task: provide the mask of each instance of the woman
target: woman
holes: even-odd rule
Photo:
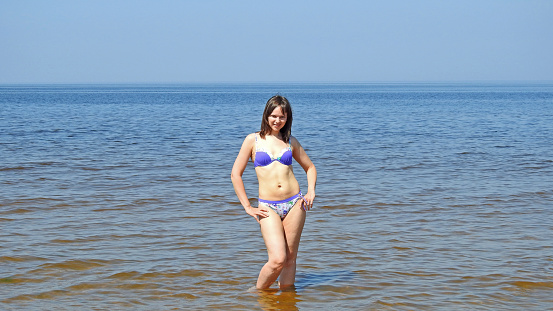
[[[257,289],[265,289],[270,287],[280,275],[279,286],[282,290],[295,284],[296,260],[300,239],[306,216],[306,211],[312,208],[315,195],[315,189],[317,174],[315,167],[296,138],[291,136],[292,114],[291,106],[286,98],[281,96],[274,96],[267,102],[263,115],[260,132],[250,134],[245,139],[232,169],[231,177],[235,191],[246,212],[258,221],[268,252],[268,261],[261,270],[256,285]],[[257,209],[251,206],[245,191],[242,175],[250,158],[253,160],[259,184],[259,200]],[[308,190],[304,197],[292,170],[292,157],[300,164],[307,174]]]

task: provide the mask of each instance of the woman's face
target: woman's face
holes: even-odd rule
[[[286,123],[287,119],[287,114],[283,112],[282,108],[278,105],[271,113],[268,117],[268,122],[273,132],[278,132],[283,128]]]

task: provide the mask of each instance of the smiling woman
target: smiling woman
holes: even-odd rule
[[[260,272],[256,286],[259,290],[269,288],[280,275],[279,284],[280,289],[291,287],[295,283],[296,265],[296,259],[301,235],[305,221],[307,211],[312,207],[315,196],[315,188],[317,173],[315,167],[296,138],[291,136],[292,114],[291,106],[286,98],[278,95],[273,97],[267,102],[263,115],[260,132],[251,134],[246,137],[232,169],[231,177],[236,194],[247,213],[256,219],[260,226],[262,235],[267,248],[269,259]],[[257,209],[251,206],[245,191],[242,175],[250,158],[253,160],[259,184],[259,201]],[[292,157],[296,160],[306,172],[308,181],[308,192],[304,197],[292,170]]]

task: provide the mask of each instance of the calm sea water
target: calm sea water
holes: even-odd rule
[[[0,310],[179,310],[183,309],[296,310],[334,309],[347,310],[544,310],[553,308],[553,85],[451,84],[245,84],[237,85],[104,85],[0,86]],[[288,97],[294,108],[293,134],[301,141],[319,171],[315,209],[309,212],[300,248],[296,289],[289,291],[249,292],[267,256],[257,223],[242,210],[230,182],[230,169],[245,135],[258,130],[264,103],[277,92]],[[258,192],[253,165],[244,174],[247,193],[254,203]],[[294,167],[302,189],[306,189],[306,178],[297,162]]]

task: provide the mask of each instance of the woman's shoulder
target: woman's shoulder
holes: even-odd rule
[[[293,136],[290,136],[289,138],[289,142],[292,147],[300,146],[300,144],[297,138]]]
[[[244,142],[248,144],[254,144],[256,139],[257,133],[253,133],[249,134],[245,137]]]
[[[245,140],[255,140],[258,133],[256,132],[252,133],[251,133],[246,136]]]
[[[246,136],[242,144],[241,150],[249,150],[254,148],[256,143],[255,140],[255,133],[251,133]]]

